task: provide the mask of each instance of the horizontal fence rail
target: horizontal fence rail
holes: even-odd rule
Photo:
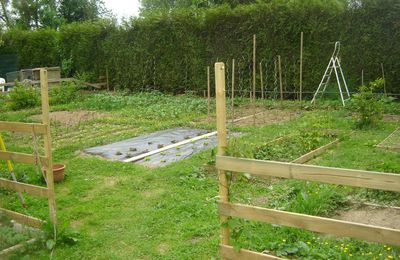
[[[226,156],[217,156],[216,161],[216,165],[218,169],[235,172],[243,172],[262,177],[270,177],[270,176],[293,179],[313,181],[331,184],[345,185],[349,186],[369,188],[383,190],[400,192],[400,175],[396,174],[375,172],[347,169],[327,167],[308,165],[271,161],[267,161],[250,159],[238,158]]]
[[[44,197],[47,198],[48,196],[48,190],[47,188],[19,182],[15,181],[11,181],[3,178],[0,178],[0,187],[18,192],[26,192],[26,193],[40,197]]]
[[[232,247],[230,246],[224,245],[220,245],[220,251],[221,257],[228,259],[235,259],[256,260],[283,260],[283,258],[281,258],[274,256],[266,254],[260,253],[255,252],[243,249],[241,249],[238,251]]]
[[[46,133],[47,129],[46,125],[37,123],[30,123],[10,122],[0,121],[0,131],[20,132],[25,133],[40,134],[42,135]]]
[[[42,156],[37,156],[30,154],[14,152],[0,151],[0,160],[8,160],[17,162],[21,163],[32,164],[37,164],[39,160],[42,165],[47,165],[47,158]]]
[[[345,221],[314,216],[277,210],[239,204],[225,203],[219,203],[219,212],[221,215],[246,219],[264,222],[272,224],[304,229],[306,230],[339,236],[357,238],[373,242],[377,242],[400,246],[400,230],[374,226],[364,224],[349,222]]]
[[[44,221],[41,220],[37,218],[26,215],[16,212],[2,208],[0,208],[0,214],[3,214],[21,224],[22,224],[37,228],[40,228],[44,222]]]

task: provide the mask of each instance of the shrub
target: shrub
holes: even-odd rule
[[[79,86],[75,85],[77,84],[73,82],[62,82],[61,85],[54,86],[50,88],[49,95],[49,99],[50,105],[53,105],[66,104],[71,102],[78,97]]]
[[[356,113],[355,117],[356,121],[356,126],[359,128],[363,128],[373,126],[377,124],[382,117],[383,112],[384,98],[376,93],[374,92],[381,90],[384,83],[384,79],[378,79],[369,83],[367,86],[363,85],[359,87],[359,92],[353,95],[352,103],[352,107]]]
[[[34,107],[40,104],[40,97],[38,92],[35,88],[30,85],[27,85],[23,83],[16,82],[16,86],[12,88],[8,96],[9,104],[10,109],[15,110],[23,109],[28,108]]]

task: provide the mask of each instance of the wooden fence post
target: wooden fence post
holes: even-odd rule
[[[227,142],[226,117],[226,107],[225,84],[225,70],[224,63],[218,61],[215,65],[215,74],[216,96],[216,110],[217,132],[217,139],[218,143],[217,148],[217,155],[224,155],[226,150]],[[218,170],[219,182],[219,200],[224,203],[229,202],[229,191],[228,182],[225,170]],[[221,226],[221,245],[229,245],[229,228],[226,226]],[[229,218],[225,216],[220,216],[220,224],[223,225]]]
[[[303,32],[301,32],[301,36],[300,49],[300,71],[299,88],[299,100],[301,104],[302,98],[302,86],[303,70]]]
[[[362,73],[361,78],[361,79],[362,83],[361,81],[362,84],[360,85],[364,86],[364,70],[362,69],[361,75]]]
[[[232,59],[232,81],[231,98],[231,113],[232,125],[234,122],[234,90],[235,74],[235,59]]]
[[[40,69],[40,85],[41,89],[42,109],[42,122],[46,127],[46,133],[44,136],[44,149],[46,161],[46,166],[45,164],[46,172],[46,179],[48,191],[48,195],[49,213],[51,222],[55,225],[57,224],[56,211],[55,197],[54,190],[54,183],[53,168],[52,159],[51,136],[50,127],[49,108],[48,85],[48,79],[47,70],[43,69]]]

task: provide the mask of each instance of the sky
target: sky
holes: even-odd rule
[[[138,16],[139,10],[140,5],[139,0],[104,0],[104,1],[106,8],[110,10],[120,19],[124,17],[134,16]]]

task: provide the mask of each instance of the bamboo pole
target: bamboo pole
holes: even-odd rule
[[[283,104],[283,85],[282,78],[281,61],[281,57],[282,56],[278,55],[278,71],[279,75],[280,91],[280,95],[281,107]]]
[[[231,113],[232,125],[234,122],[234,90],[235,74],[235,59],[232,59],[232,81],[231,85],[232,83],[231,90]]]
[[[211,120],[210,109],[211,111],[210,107],[211,103],[211,93],[210,95],[211,90],[210,87],[211,89],[210,78],[210,68],[211,67],[207,66],[207,101],[208,111],[207,109],[208,113],[208,119],[209,123]]]
[[[261,99],[264,99],[264,90],[263,77],[262,66],[262,62],[259,63],[260,74],[260,78],[261,92]]]
[[[252,99],[253,105],[253,123],[255,126],[256,120],[256,83],[256,36],[254,33],[253,38],[253,101]]]
[[[382,77],[384,81],[384,86],[383,84],[384,88],[384,92],[386,96],[387,91],[386,93],[386,81],[385,76],[383,63],[381,63]]]
[[[302,101],[302,87],[303,71],[303,32],[301,32],[300,50],[300,71],[299,88],[299,98],[300,104]]]
[[[54,189],[54,185],[53,166],[52,159],[51,136],[50,127],[49,108],[48,85],[48,79],[47,70],[43,69],[40,69],[40,84],[41,88],[42,108],[42,122],[46,127],[46,133],[44,136],[44,144],[45,156],[47,160],[45,167],[46,167],[46,180],[48,191],[48,201],[49,207],[50,221],[55,225],[57,224],[56,213],[56,209]]]
[[[216,96],[216,110],[217,132],[217,139],[218,143],[217,148],[217,155],[224,155],[226,150],[227,142],[226,117],[226,108],[225,85],[225,70],[224,63],[218,61],[215,65],[215,74]],[[229,191],[228,182],[225,170],[218,170],[219,180],[219,198],[220,202],[229,202]],[[221,245],[229,245],[229,226],[221,226]],[[220,216],[220,224],[223,225],[229,218],[225,216]]]

